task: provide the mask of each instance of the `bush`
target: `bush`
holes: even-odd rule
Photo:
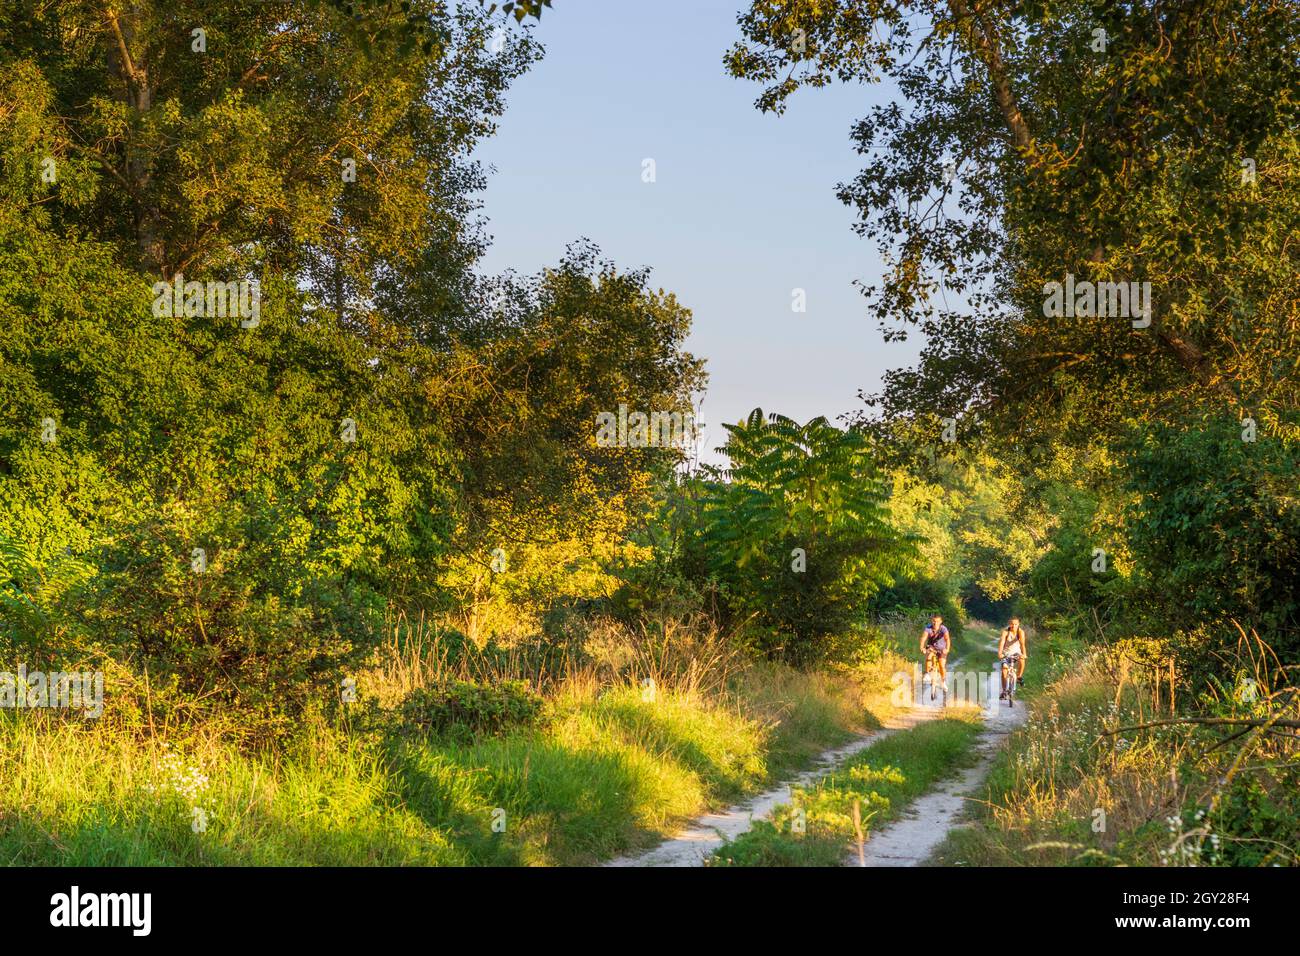
[[[1243,442],[1239,425],[1231,421],[1208,421],[1185,428],[1156,427],[1139,437],[1129,449],[1129,487],[1135,494],[1128,518],[1129,543],[1138,566],[1136,607],[1145,613],[1150,631],[1179,634],[1183,661],[1192,678],[1206,679],[1215,673],[1220,655],[1232,655],[1240,633],[1232,622],[1261,633],[1282,661],[1293,664],[1300,656],[1300,589],[1294,565],[1300,556],[1300,506],[1295,495],[1296,475],[1300,470],[1300,443],[1261,435],[1259,442]]]
[[[960,634],[965,616],[960,600],[942,582],[926,577],[899,581],[891,587],[883,590],[873,598],[871,605],[872,613],[879,619],[892,619],[903,616],[909,619],[926,620],[932,612],[941,614],[945,623],[954,634]]]
[[[467,730],[476,733],[496,734],[515,726],[533,726],[544,712],[544,701],[522,681],[507,681],[495,684],[460,681],[454,681],[442,686],[414,690],[401,704],[402,723],[405,727],[427,733],[443,733]]]
[[[370,364],[375,348],[336,323],[304,319],[309,303],[284,278],[262,277],[268,303],[255,336],[220,316],[161,317],[150,310],[150,279],[113,264],[110,248],[48,234],[0,209],[0,309],[13,317],[0,346],[0,590],[0,638],[61,662],[101,653],[150,671],[154,683],[174,680],[178,693],[211,708],[235,708],[288,724],[336,681],[390,596],[427,582],[449,535],[450,445],[413,379]],[[345,416],[361,416],[358,440],[345,440],[340,430]],[[384,355],[398,365],[428,358],[414,348]]]

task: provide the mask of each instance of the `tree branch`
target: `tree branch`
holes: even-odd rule
[[[1159,726],[1178,725],[1242,726],[1250,728],[1283,727],[1300,729],[1300,720],[1229,718],[1199,718],[1186,717],[1160,720],[1101,732],[1104,737],[1121,733],[1146,729]]]

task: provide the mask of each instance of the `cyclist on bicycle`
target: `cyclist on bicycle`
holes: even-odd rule
[[[1017,670],[1017,682],[1023,685],[1023,676],[1027,654],[1027,637],[1018,617],[1013,617],[1006,628],[1001,631],[997,656],[1003,661],[1001,669],[1002,689],[999,699],[1006,699],[1009,666],[1006,661],[1009,657]]]
[[[946,686],[946,659],[951,647],[951,641],[948,629],[943,624],[942,615],[932,613],[929,624],[925,628],[921,637],[921,642],[920,646],[927,672],[930,659],[934,658],[940,678]]]

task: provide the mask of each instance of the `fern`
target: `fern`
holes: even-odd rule
[[[57,629],[59,618],[58,602],[67,592],[93,575],[94,567],[66,553],[47,560],[39,559],[34,548],[21,544],[0,532],[0,619],[11,634],[29,640],[47,636]]]

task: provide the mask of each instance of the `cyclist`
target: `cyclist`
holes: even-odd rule
[[[1011,657],[1017,670],[1017,683],[1023,685],[1023,676],[1027,654],[1027,637],[1018,617],[1013,617],[1002,631],[999,638],[998,657],[1003,660],[1001,671],[1002,689],[999,699],[1007,699],[1007,682],[1009,666],[1005,661]]]
[[[943,624],[942,616],[938,614],[931,614],[930,622],[925,628],[921,637],[920,645],[924,663],[928,665],[931,657],[934,657],[941,681],[946,685],[946,658],[951,647],[951,641],[948,629]]]

